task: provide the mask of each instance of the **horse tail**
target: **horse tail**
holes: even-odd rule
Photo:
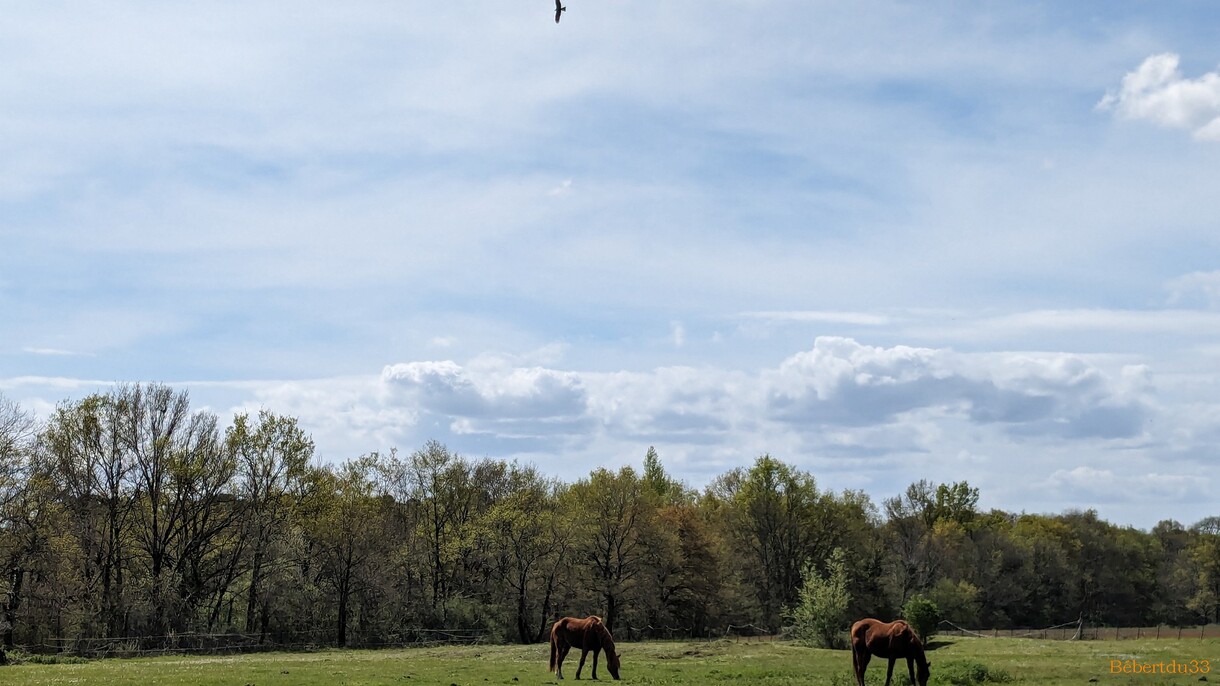
[[[558,624],[552,628],[550,639],[550,652],[549,671],[553,672],[556,670],[558,654],[558,649],[556,631]]]

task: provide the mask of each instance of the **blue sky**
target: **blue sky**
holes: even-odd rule
[[[637,464],[651,444],[671,471],[695,486],[764,452],[811,471],[825,488],[863,488],[879,501],[918,479],[967,480],[983,490],[983,506],[1041,512],[1093,506],[1111,520],[1139,526],[1216,514],[1220,392],[1220,61],[1215,3],[1073,2],[572,1],[559,26],[545,2],[351,3],[44,3],[5,11],[0,49],[0,393],[45,417],[56,404],[123,381],[166,381],[223,418],[262,407],[298,416],[329,462],[437,438],[463,454],[525,460],[570,479],[598,465]]]

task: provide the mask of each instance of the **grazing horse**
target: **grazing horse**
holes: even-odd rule
[[[597,671],[598,657],[601,650],[605,649],[607,656],[607,667],[613,679],[618,680],[620,663],[612,636],[599,617],[591,616],[584,619],[565,617],[556,621],[551,629],[550,650],[550,671],[554,671],[559,679],[563,679],[562,664],[571,647],[577,647],[582,651],[575,678],[579,679],[588,651],[593,650],[592,678],[597,680]]]
[[[909,624],[902,620],[886,623],[868,617],[854,623],[850,631],[850,639],[857,686],[865,686],[864,674],[871,657],[889,658],[888,668],[885,686],[890,686],[895,660],[906,657],[912,685],[927,686],[930,664],[926,659],[923,646],[919,638]]]

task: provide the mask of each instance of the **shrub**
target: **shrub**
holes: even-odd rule
[[[827,648],[845,647],[846,643],[847,610],[851,600],[848,590],[848,578],[844,550],[836,548],[826,562],[827,572],[825,576],[819,575],[811,563],[806,566],[803,573],[804,581],[801,588],[797,604],[785,611],[785,616],[792,623],[791,632],[796,639]]]
[[[935,632],[940,619],[939,609],[934,601],[922,595],[916,595],[911,597],[903,607],[902,614],[903,618],[909,623],[919,636],[922,641],[926,643]]]

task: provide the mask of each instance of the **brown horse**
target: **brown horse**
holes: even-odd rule
[[[888,658],[889,662],[885,686],[890,686],[895,661],[899,658],[906,658],[912,684],[927,686],[930,664],[926,659],[922,643],[912,628],[902,619],[887,624],[876,619],[867,618],[858,621],[851,626],[850,635],[853,663],[857,686],[865,686],[864,674],[871,657]]]
[[[588,651],[593,650],[592,678],[597,679],[598,656],[602,649],[606,649],[608,669],[615,680],[619,679],[620,656],[616,653],[614,641],[609,631],[598,616],[591,616],[584,619],[565,617],[556,621],[551,629],[550,650],[550,671],[556,672],[558,679],[563,679],[562,664],[570,649],[575,646],[582,651],[575,678],[579,679]]]

